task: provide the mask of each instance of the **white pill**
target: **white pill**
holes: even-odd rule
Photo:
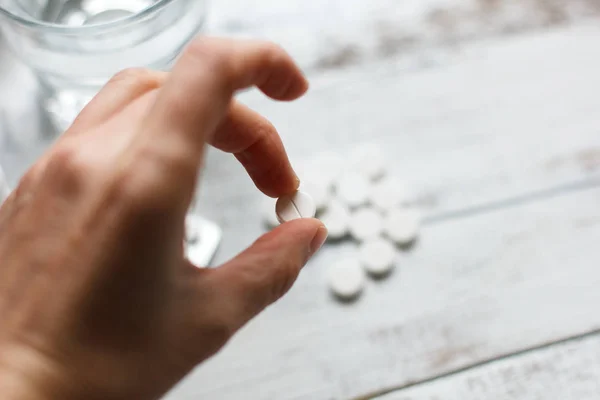
[[[276,212],[279,223],[283,223],[302,218],[311,218],[315,217],[316,211],[316,206],[311,196],[306,193],[301,191],[294,192],[295,193],[281,197],[277,200],[276,207]]]
[[[390,178],[386,178],[373,184],[369,193],[369,198],[372,205],[373,205],[383,212],[389,211],[405,204],[407,200],[407,195],[408,191],[405,185],[397,179]]]
[[[328,229],[328,239],[333,240],[340,240],[348,234],[350,218],[350,212],[346,206],[340,202],[333,200],[328,205],[324,213],[320,218],[323,223]]]
[[[384,231],[388,237],[398,244],[405,245],[412,243],[417,237],[419,233],[421,222],[421,215],[417,210],[409,208],[399,208],[388,213],[385,219],[385,224]]]
[[[377,145],[370,143],[357,146],[349,155],[349,161],[353,170],[362,174],[369,180],[376,180],[385,175],[387,166],[387,161],[383,150]]]
[[[311,181],[329,188],[333,185],[335,181],[342,173],[345,163],[343,157],[336,153],[332,152],[323,152],[316,155],[311,159],[304,162],[299,169],[299,173],[301,181]]]
[[[330,289],[334,295],[343,300],[350,300],[358,296],[362,291],[365,284],[365,273],[358,260],[353,258],[346,258],[340,260],[330,267],[328,279]]]
[[[359,259],[365,270],[370,274],[377,277],[381,277],[389,274],[394,267],[396,254],[396,248],[390,241],[380,237],[378,237],[363,243],[359,249]]]
[[[191,217],[187,217],[185,223],[185,241],[189,244],[193,244],[197,243],[200,239],[200,231],[197,222]]]
[[[276,206],[276,201],[278,200],[268,197],[263,201],[262,212],[265,225],[269,228],[275,228],[280,224],[275,210]]]
[[[357,210],[351,214],[350,225],[350,233],[356,240],[363,241],[380,236],[383,230],[384,222],[381,214],[376,210],[370,207],[366,207]]]
[[[337,198],[349,207],[353,208],[358,207],[367,203],[369,197],[370,183],[366,177],[357,173],[346,173],[338,179],[336,183],[336,192]]]
[[[302,181],[300,186],[300,190],[307,193],[312,197],[315,204],[317,210],[322,210],[327,207],[329,202],[332,195],[331,186],[327,185],[322,182],[312,180],[314,181]]]

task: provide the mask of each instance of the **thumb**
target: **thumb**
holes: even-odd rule
[[[317,219],[300,219],[283,224],[260,238],[250,247],[231,261],[213,271],[211,284],[213,288],[223,302],[221,309],[232,314],[226,317],[234,325],[233,330],[237,330],[267,307],[281,298],[292,286],[304,266],[313,255],[321,248],[327,237],[327,228]]]

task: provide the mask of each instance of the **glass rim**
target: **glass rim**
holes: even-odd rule
[[[119,27],[136,21],[142,19],[153,12],[176,0],[160,0],[155,3],[134,14],[109,22],[104,23],[78,26],[71,26],[48,22],[41,21],[30,18],[19,16],[0,5],[0,18],[2,15],[24,26],[34,29],[41,29],[57,33],[72,34],[81,32],[100,31]]]

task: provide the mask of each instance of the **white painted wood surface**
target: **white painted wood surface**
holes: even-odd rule
[[[432,62],[436,48],[450,46],[455,47],[463,43],[487,37],[497,37],[538,30],[545,27],[562,25],[600,15],[599,0],[371,0],[367,1],[361,0],[220,0],[212,2],[208,29],[210,33],[263,38],[282,43],[309,73],[365,64],[373,61],[401,57],[406,64],[415,65]]]
[[[600,231],[600,188],[552,198],[469,218],[463,218],[427,226],[418,247],[399,258],[398,272],[388,280],[368,287],[364,297],[356,304],[345,306],[336,303],[328,297],[325,284],[325,268],[330,261],[351,250],[347,247],[330,247],[307,269],[287,299],[269,310],[240,333],[223,352],[200,368],[170,398],[180,400],[202,398],[235,399],[345,399],[425,379],[495,357],[600,328],[600,314],[596,306],[600,301],[600,274],[598,270]]]
[[[600,336],[596,335],[584,339],[560,344],[500,361],[455,375],[380,397],[376,400],[480,400],[484,399],[503,400],[563,400],[567,399],[588,400],[596,400],[600,398]]]
[[[555,188],[598,183],[600,179],[599,91],[600,83],[600,28],[592,24],[547,33],[491,42],[475,46],[448,65],[411,73],[400,73],[392,62],[314,79],[311,92],[298,103],[276,103],[265,99],[258,93],[247,93],[242,99],[271,119],[282,135],[293,162],[300,162],[320,151],[328,149],[344,151],[364,141],[374,141],[388,149],[393,174],[404,178],[414,189],[414,196],[428,217],[449,216],[483,206],[501,206],[505,200]],[[222,255],[230,256],[248,245],[261,231],[261,215],[247,215],[246,207],[251,204],[259,207],[262,199],[235,160],[230,156],[212,152],[202,185],[202,209],[225,227],[227,239],[223,245]]]
[[[399,7],[393,0],[254,1],[223,0],[214,4],[210,32],[274,39],[285,45],[307,70],[314,84],[308,97],[295,104],[275,104],[251,92],[239,97],[272,119],[280,130],[293,160],[299,161],[322,149],[347,149],[366,139],[385,145],[393,157],[393,170],[413,184],[416,200],[430,220],[417,247],[399,257],[399,271],[387,281],[371,285],[358,304],[340,306],[327,295],[324,278],[329,261],[354,250],[351,244],[328,247],[310,264],[289,296],[243,330],[223,352],[193,374],[167,398],[175,400],[198,399],[346,399],[431,378],[499,356],[600,328],[599,300],[600,218],[600,30],[596,21],[583,22],[600,11],[597,0],[540,1],[412,0]],[[247,215],[248,207],[260,205],[261,197],[232,158],[212,152],[202,185],[202,213],[221,223],[226,235],[217,261],[223,261],[248,245],[263,231],[259,215]],[[14,91],[15,83],[31,84],[27,75],[1,82],[0,109],[29,120],[29,105],[14,99],[28,94]],[[39,151],[40,147],[8,155],[12,182]],[[447,386],[432,386],[431,392],[409,392],[416,399],[453,398],[442,395]],[[510,383],[500,380],[487,397],[473,391],[472,398],[493,398],[494,393],[510,393]],[[10,125],[20,135],[37,135],[40,125]],[[568,393],[568,387],[531,392],[545,400],[557,393]],[[544,33],[538,29],[576,21],[581,22]],[[596,344],[583,343],[581,351],[597,351]],[[526,368],[528,361],[517,359],[514,368]],[[572,365],[585,374],[586,363]],[[588,398],[564,395],[560,400]],[[471,42],[474,37],[489,37],[485,41]],[[304,6],[299,15],[291,5]],[[520,36],[506,36],[520,30]]]
[[[243,330],[222,353],[203,366],[168,398],[184,400],[198,398],[241,399],[346,399],[432,377],[499,356],[600,328],[600,314],[593,305],[599,302],[600,189],[582,189],[599,186],[599,102],[600,29],[592,24],[574,28],[475,45],[447,66],[400,76],[393,63],[318,79],[311,95],[296,105],[275,105],[250,94],[243,97],[253,106],[270,116],[279,128],[296,160],[322,148],[347,148],[366,138],[384,144],[398,156],[393,167],[413,180],[427,213],[433,218],[417,248],[399,258],[399,272],[388,281],[370,286],[360,302],[342,307],[327,296],[324,271],[331,260],[353,250],[351,245],[328,247],[305,271],[290,295]],[[206,195],[205,212],[221,219],[227,233],[220,260],[250,243],[258,233],[259,220],[244,213],[248,206],[259,199],[237,165],[214,154],[204,184]],[[554,187],[561,196],[527,194]],[[454,210],[480,211],[472,216]],[[214,204],[227,208],[227,214],[218,211]],[[488,203],[495,207],[477,209]]]

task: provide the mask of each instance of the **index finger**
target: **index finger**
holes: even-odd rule
[[[205,143],[211,141],[217,128],[226,116],[235,91],[252,86],[256,86],[271,98],[279,100],[293,100],[303,95],[309,86],[302,73],[287,53],[277,45],[267,42],[200,38],[191,43],[178,62],[162,88],[146,120],[143,132],[156,144],[164,144],[164,148],[174,159],[187,161],[189,166],[197,169],[200,165]]]

